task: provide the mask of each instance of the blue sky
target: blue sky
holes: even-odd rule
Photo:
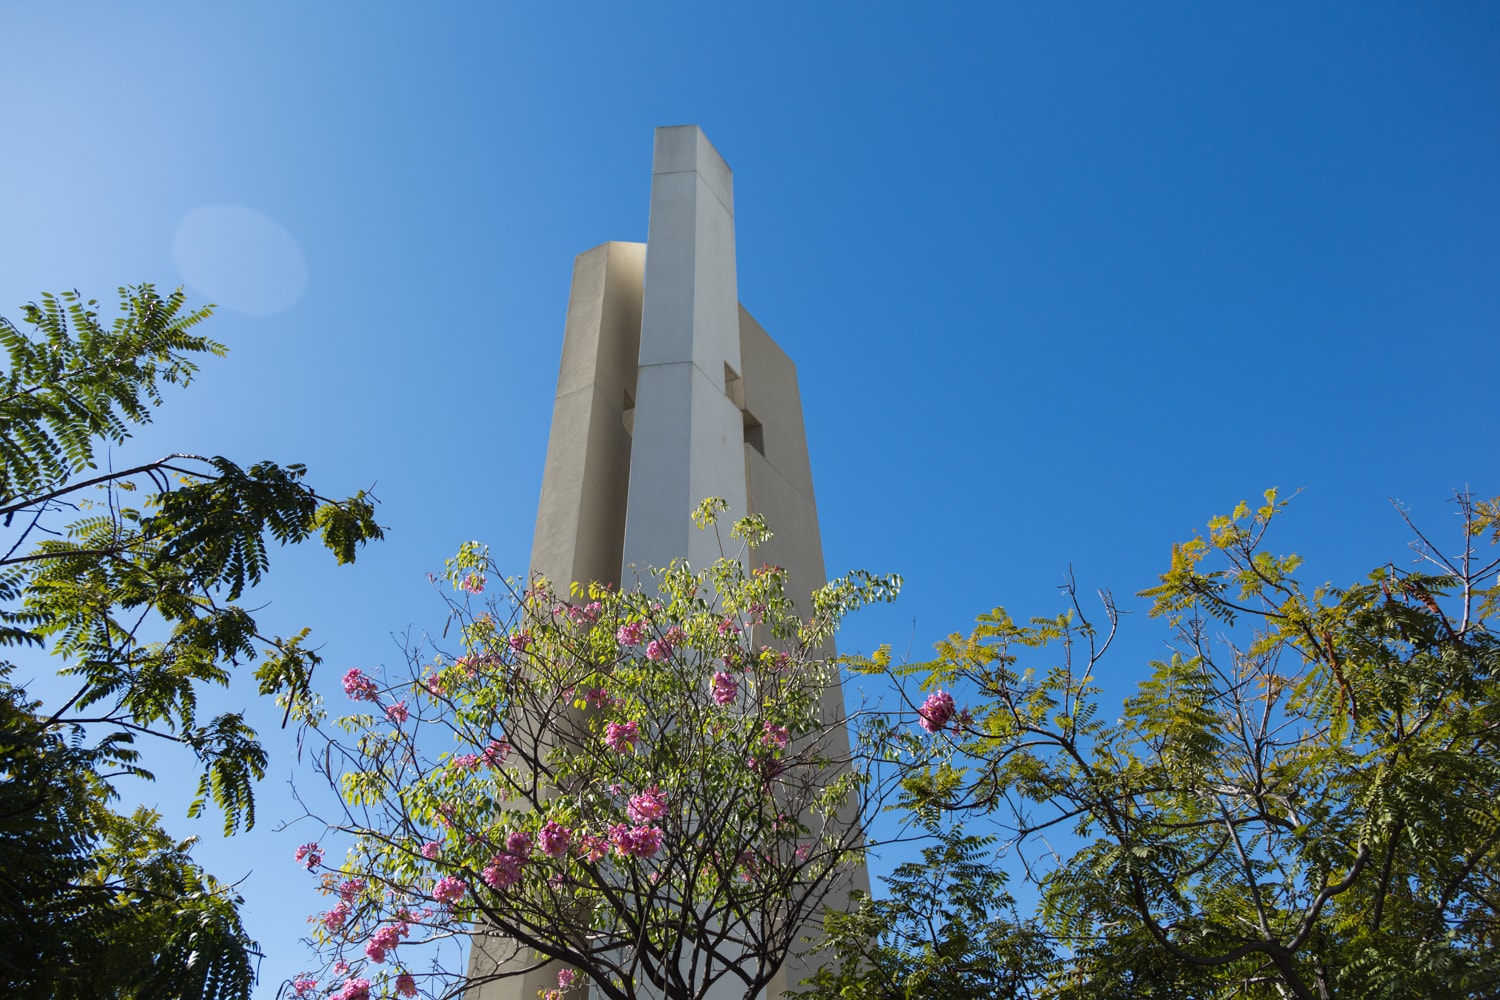
[[[345,666],[395,662],[392,634],[434,623],[441,611],[425,577],[466,538],[486,539],[504,565],[526,568],[573,255],[608,239],[644,240],[653,126],[700,123],[735,172],[740,298],[798,363],[829,567],[903,572],[904,599],[853,624],[845,648],[888,642],[916,652],[998,603],[1026,615],[1057,610],[1056,586],[1071,563],[1084,589],[1111,587],[1131,611],[1178,539],[1267,486],[1302,490],[1281,537],[1317,578],[1345,579],[1403,553],[1394,497],[1444,532],[1454,488],[1498,493],[1495,378],[1500,369],[1500,8],[1488,4],[1149,5],[634,4],[407,6],[56,3],[1,11],[0,314],[47,291],[74,287],[107,301],[118,284],[152,280],[222,304],[209,330],[233,350],[167,406],[128,454],[180,451],[305,462],[326,492],[374,486],[391,539],[343,570],[312,553],[287,553],[263,593],[263,622],[284,632],[309,624],[323,644],[329,693]],[[262,995],[300,967],[303,918],[319,904],[289,859],[305,828],[275,833],[296,761],[279,733],[257,830],[226,845],[180,813],[188,791],[166,781],[139,794],[164,808],[174,831],[203,833],[202,860],[244,889],[252,932],[266,946]],[[1160,646],[1143,614],[1132,615],[1109,681],[1123,690]]]

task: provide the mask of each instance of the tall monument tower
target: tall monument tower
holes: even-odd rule
[[[751,512],[764,515],[775,536],[756,550],[756,559],[786,569],[789,593],[807,614],[807,596],[826,581],[795,366],[738,301],[731,171],[697,125],[656,129],[647,244],[607,242],[576,257],[531,563],[531,573],[544,575],[562,591],[574,580],[634,584],[634,567],[664,566],[681,557],[700,569],[720,556],[714,536],[693,527],[690,512],[707,496],[726,498],[730,520]],[[529,1000],[556,983],[555,972],[546,970],[495,981],[469,992],[469,1000]],[[806,955],[794,954],[767,996],[777,997],[811,973]],[[843,694],[836,685],[823,694],[824,720],[843,721]],[[470,970],[487,973],[485,956],[477,949]],[[862,868],[852,882],[868,888]]]

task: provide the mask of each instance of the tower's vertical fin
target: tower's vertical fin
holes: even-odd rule
[[[625,584],[630,584],[630,566],[663,566],[682,556],[701,568],[720,556],[715,536],[695,529],[688,515],[700,501],[712,495],[729,501],[731,519],[746,513],[743,417],[731,395],[741,374],[731,172],[697,125],[656,129],[634,426],[624,544]]]

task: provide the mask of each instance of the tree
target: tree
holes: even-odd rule
[[[268,569],[267,540],[298,544],[316,532],[340,562],[352,561],[360,545],[381,535],[369,496],[332,501],[303,483],[304,468],[263,462],[244,468],[225,458],[176,454],[123,469],[98,470],[98,450],[127,441],[134,426],[149,422],[164,385],[190,383],[198,354],[223,355],[225,348],[194,331],[210,310],[189,310],[181,290],[165,297],[146,285],[120,289],[121,315],[106,329],[93,302],[68,293],[25,306],[21,328],[0,317],[0,340],[10,364],[0,376],[0,518],[7,533],[0,562],[0,645],[44,650],[60,658],[73,694],[59,704],[45,705],[14,680],[16,664],[0,660],[0,983],[10,996],[249,997],[253,946],[238,920],[239,897],[191,862],[192,839],[174,842],[151,811],[114,812],[117,777],[153,778],[141,740],[175,744],[192,752],[202,768],[193,816],[213,802],[228,834],[255,823],[253,783],[264,775],[265,753],[242,711],[200,719],[197,699],[205,685],[226,685],[236,667],[255,659],[258,692],[282,705],[282,721],[307,709],[317,653],[304,645],[306,629],[287,638],[265,633],[239,599]]]
[[[902,982],[945,949],[958,964],[994,962],[1026,981],[1018,995],[1045,997],[1480,997],[1500,992],[1500,644],[1493,627],[1500,600],[1499,559],[1480,554],[1478,540],[1500,541],[1500,503],[1457,497],[1465,532],[1458,555],[1448,557],[1417,531],[1418,566],[1383,565],[1358,584],[1309,588],[1297,579],[1299,559],[1266,550],[1266,531],[1285,505],[1272,490],[1263,506],[1211,520],[1208,535],[1178,546],[1160,584],[1145,592],[1176,644],[1118,713],[1101,711],[1097,673],[1119,619],[1106,593],[1102,629],[1086,620],[1070,581],[1065,613],[1020,624],[1001,608],[981,617],[975,631],[939,643],[937,659],[921,666],[929,694],[916,712],[928,735],[901,734],[916,759],[905,780],[910,804],[929,821],[981,827],[999,839],[1037,894],[1036,936],[1022,922],[988,919],[989,936],[939,921],[912,936],[905,908],[865,900],[858,919],[835,925],[837,949],[865,959],[822,977],[810,997],[902,997]],[[990,863],[962,871],[929,857],[922,871],[954,892],[971,893],[994,875]],[[973,983],[946,996],[992,996]],[[890,670],[878,656],[864,670]]]
[[[339,720],[315,755],[348,806],[326,826],[348,848],[345,859],[312,865],[334,903],[314,924],[322,970],[295,983],[299,995],[333,974],[340,999],[361,1000],[375,991],[453,995],[476,982],[563,962],[556,995],[589,988],[612,1000],[652,997],[699,1000],[718,984],[753,998],[767,985],[829,896],[848,887],[849,868],[861,861],[865,817],[881,793],[878,778],[851,758],[822,704],[839,674],[823,649],[843,616],[865,602],[893,599],[899,580],[854,574],[814,593],[811,617],[801,620],[784,592],[784,571],[767,566],[748,574],[735,557],[696,572],[680,562],[652,577],[647,588],[620,592],[594,585],[563,600],[543,581],[505,587],[504,601],[471,608],[495,570],[483,548],[471,542],[448,566],[459,599],[448,598],[459,649],[413,650],[407,672],[385,683],[354,669],[344,676],[345,691],[370,710]],[[475,946],[504,962],[494,976],[470,980],[427,954],[445,940],[473,933]],[[732,532],[752,547],[769,534],[757,518],[746,518]],[[723,502],[699,508],[701,525],[712,524]],[[310,843],[299,854],[324,856],[324,848]]]

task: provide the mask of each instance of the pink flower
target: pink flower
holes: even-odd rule
[[[627,815],[635,824],[645,824],[662,816],[666,810],[666,797],[657,786],[653,786],[631,798],[627,808]]]
[[[724,618],[717,625],[718,634],[722,637],[726,637],[731,634],[740,634],[742,629],[738,622],[731,618]]]
[[[354,978],[347,981],[339,992],[331,995],[330,1000],[369,1000],[371,984],[368,980],[361,978]]]
[[[432,895],[438,902],[451,904],[462,899],[466,890],[464,883],[455,877],[448,876],[439,880],[434,887]]]
[[[347,974],[350,970],[349,963],[342,958],[340,958],[333,963],[332,970],[336,975],[342,975]]]
[[[454,756],[450,761],[450,768],[456,770],[464,770],[473,771],[477,770],[480,765],[480,756],[477,754],[463,754]]]
[[[378,691],[376,683],[357,668],[352,668],[343,675],[342,685],[346,695],[355,701],[376,701],[378,697]]]
[[[633,839],[632,853],[639,857],[646,858],[654,857],[661,848],[663,836],[661,830],[652,826],[641,826],[632,831]]]
[[[672,645],[662,638],[652,640],[647,644],[646,653],[648,660],[655,662],[663,662],[669,659],[673,652]]]
[[[388,720],[398,725],[403,724],[409,718],[409,713],[406,702],[403,700],[386,707],[385,714]]]
[[[386,956],[386,950],[375,943],[372,939],[364,947],[364,953],[370,960],[378,964],[384,963]]]
[[[653,857],[660,849],[663,835],[659,829],[649,826],[639,826],[633,829],[622,823],[610,828],[610,839],[614,845],[616,854],[621,857],[635,856],[645,858]]]
[[[785,749],[789,742],[789,731],[787,727],[774,725],[768,721],[763,721],[763,733],[760,739],[761,745],[779,750]]]
[[[588,690],[585,694],[585,700],[590,706],[598,708],[610,704],[612,700],[606,689],[602,687],[596,687]]]
[[[343,927],[350,909],[347,902],[341,902],[323,916],[322,921],[326,929],[331,932],[337,932]]]
[[[437,860],[441,853],[442,846],[440,842],[434,841],[428,841],[422,846],[421,851],[422,856],[429,860]]]
[[[514,831],[507,836],[506,851],[511,854],[523,858],[530,853],[533,843],[533,838],[531,834],[523,831]]]
[[[400,944],[401,932],[398,926],[392,925],[379,927],[371,936],[371,943],[383,949],[394,949]]]
[[[548,821],[541,829],[538,837],[541,851],[548,856],[556,858],[566,854],[570,844],[571,830],[555,821]]]
[[[352,903],[366,888],[366,882],[362,879],[347,879],[339,885],[338,890],[341,900],[346,903]]]
[[[492,857],[490,865],[482,871],[482,880],[492,888],[502,891],[519,882],[525,859],[514,854],[502,853]]]
[[[579,847],[580,855],[592,863],[596,863],[604,858],[607,853],[609,842],[606,838],[598,835],[585,833],[580,838]]]
[[[632,647],[640,645],[645,638],[646,632],[644,622],[627,622],[619,627],[616,632],[616,639],[623,646]]]
[[[610,748],[621,754],[633,751],[635,745],[639,737],[638,724],[632,720],[622,723],[610,723],[606,726],[605,741]]]
[[[936,733],[942,730],[955,714],[955,704],[952,695],[940,689],[928,696],[923,705],[918,711],[919,723],[923,729],[930,733]]]
[[[668,629],[663,638],[670,644],[674,646],[683,642],[686,638],[686,632],[682,627],[675,625]]]
[[[511,748],[507,740],[490,741],[482,752],[482,758],[485,765],[491,769],[499,769],[503,764],[505,759]]]
[[[411,998],[417,996],[417,987],[414,979],[410,973],[402,972],[398,977],[396,983],[396,990],[399,996]]]
[[[576,971],[570,968],[564,968],[558,972],[558,988],[565,991],[571,989],[575,986],[577,979],[577,975]]]
[[[476,573],[470,575],[461,582],[460,586],[466,591],[472,594],[477,594],[483,592],[486,580],[484,576]]]
[[[301,845],[296,850],[294,857],[297,863],[302,864],[310,871],[316,868],[322,861],[322,850],[316,842]]]
[[[714,673],[712,680],[712,697],[715,703],[721,706],[730,705],[737,697],[739,692],[738,683],[734,677],[728,673],[723,671]]]
[[[435,671],[425,675],[423,682],[430,695],[435,698],[442,697],[445,693],[445,683],[438,673]]]
[[[317,985],[317,980],[304,977],[296,979],[293,983],[293,988],[297,995],[301,996],[316,989]]]
[[[517,653],[524,653],[528,648],[532,640],[532,637],[529,631],[522,631],[510,635],[507,639],[507,643],[512,650]]]

